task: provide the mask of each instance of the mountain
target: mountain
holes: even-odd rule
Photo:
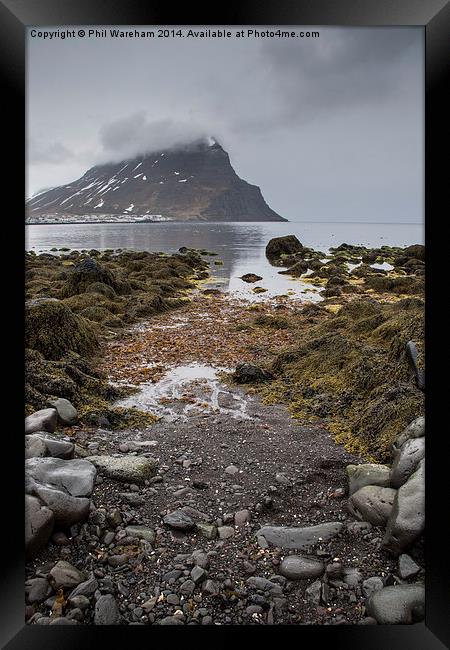
[[[39,193],[26,202],[27,223],[49,222],[137,221],[288,221],[271,209],[265,201],[258,186],[250,184],[239,177],[231,166],[228,153],[214,140],[195,142],[187,146],[139,156],[131,160],[100,165],[90,168],[79,180]]]

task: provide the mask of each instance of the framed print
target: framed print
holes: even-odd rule
[[[5,133],[14,132],[12,143],[4,146],[7,234],[7,324],[20,352],[6,369],[10,392],[25,411],[25,444],[4,417],[4,534],[7,545],[3,563],[2,641],[5,648],[93,646],[105,634],[125,644],[129,635],[157,635],[157,643],[198,643],[273,640],[280,631],[348,647],[439,648],[449,647],[445,513],[446,435],[437,417],[445,401],[446,344],[439,340],[439,280],[446,277],[444,242],[432,243],[442,223],[443,164],[449,8],[446,2],[262,3],[179,13],[156,5],[7,1],[0,3]],[[16,215],[24,197],[24,220]]]

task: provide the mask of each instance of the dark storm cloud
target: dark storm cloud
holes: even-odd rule
[[[100,141],[105,152],[109,158],[120,159],[159,150],[172,148],[178,146],[188,144],[194,140],[207,138],[209,134],[204,125],[202,126],[170,119],[160,119],[151,121],[143,110],[127,117],[112,121],[100,128]]]

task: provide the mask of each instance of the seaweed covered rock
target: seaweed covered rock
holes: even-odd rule
[[[298,277],[307,272],[308,268],[307,262],[301,260],[297,262],[291,266],[287,269],[279,272],[281,274],[290,275],[294,277]]]
[[[130,288],[127,282],[118,279],[113,272],[101,264],[91,257],[88,257],[77,264],[68,275],[66,283],[61,292],[63,297],[68,297],[85,292],[91,284],[97,284],[102,284],[112,288],[115,293],[128,293]]]
[[[271,373],[257,366],[246,363],[241,363],[236,366],[235,372],[233,374],[233,380],[237,383],[241,384],[254,383],[259,383],[269,381],[273,377]]]
[[[84,355],[91,355],[98,346],[98,341],[94,330],[91,324],[83,318],[75,314],[59,300],[42,298],[27,301],[25,307],[25,347],[41,352],[46,359],[59,359],[71,351]]]
[[[285,236],[273,238],[268,242],[266,248],[266,255],[271,263],[279,262],[283,256],[290,256],[302,252],[304,247],[295,235],[289,235]]]
[[[240,277],[243,281],[249,283],[253,283],[263,279],[262,277],[253,273],[247,273]]]

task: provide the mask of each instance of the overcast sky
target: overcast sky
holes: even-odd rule
[[[213,135],[228,152],[234,169],[245,180],[259,185],[267,202],[277,213],[294,221],[422,222],[423,218],[424,97],[423,28],[307,28],[320,30],[319,39],[116,39],[112,38],[49,40],[28,37],[27,96],[27,195],[80,178],[88,168],[100,162],[123,159],[146,150],[158,150],[202,136]]]

